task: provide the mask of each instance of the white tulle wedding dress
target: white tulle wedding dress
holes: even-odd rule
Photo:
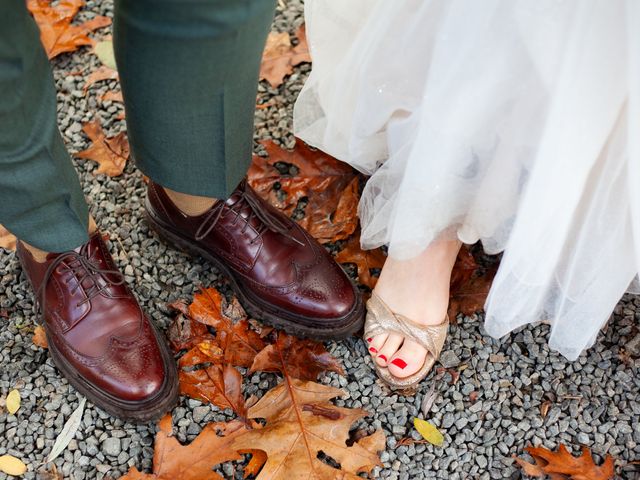
[[[551,323],[550,346],[572,360],[592,344],[622,295],[634,285],[640,266],[640,0],[305,0],[306,25],[314,67],[294,109],[296,136],[370,175],[359,206],[363,248],[388,245],[391,256],[410,259],[441,235],[455,235],[466,244],[481,240],[487,253],[505,252],[486,305],[486,331],[497,338],[525,324],[545,320]]]

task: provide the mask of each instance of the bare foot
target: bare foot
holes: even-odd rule
[[[403,315],[415,322],[427,325],[436,325],[442,323],[447,313],[449,298],[450,277],[461,244],[458,240],[433,242],[423,253],[409,260],[396,260],[391,257],[387,258],[374,291],[395,313]],[[422,346],[395,333],[377,335],[367,340],[370,353],[379,366],[388,367],[390,373],[399,378],[407,377],[417,372],[423,365],[427,352]]]

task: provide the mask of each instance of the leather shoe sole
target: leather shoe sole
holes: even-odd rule
[[[95,405],[115,417],[136,423],[145,423],[156,420],[169,411],[177,404],[179,385],[176,363],[168,349],[162,342],[165,342],[155,327],[151,322],[151,327],[159,345],[166,374],[162,387],[153,397],[140,401],[126,401],[112,396],[98,389],[83,378],[56,349],[54,342],[48,341],[48,348],[52,359],[57,368],[75,389],[83,395]]]

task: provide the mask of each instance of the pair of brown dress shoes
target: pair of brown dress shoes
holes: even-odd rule
[[[72,251],[48,255],[45,263],[38,263],[22,245],[18,244],[18,256],[36,294],[53,361],[73,386],[95,404],[116,417],[142,422],[159,417],[177,402],[178,384],[175,362],[164,339],[142,310],[113,261],[100,233],[96,231],[87,243]],[[148,189],[146,212],[150,226],[174,245],[205,258],[226,275],[248,314],[297,335],[323,339],[341,339],[359,330],[364,320],[364,306],[358,291],[328,253],[306,231],[263,200],[243,181],[226,202],[220,201],[202,215],[188,216],[175,207],[162,188],[151,182]]]

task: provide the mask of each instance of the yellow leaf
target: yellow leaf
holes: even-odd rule
[[[113,48],[112,41],[108,40],[97,42],[94,46],[94,52],[98,57],[104,65],[114,70],[118,70],[117,69],[115,61]]]
[[[430,443],[436,446],[442,446],[444,441],[444,437],[435,426],[424,420],[418,418],[414,418],[414,426],[424,439]]]
[[[19,391],[14,389],[8,395],[6,399],[6,405],[7,409],[10,414],[15,414],[20,407],[21,400]]]
[[[27,469],[26,465],[20,460],[12,456],[8,455],[2,455],[0,458],[0,471],[13,476],[17,476],[21,475],[25,473]]]

